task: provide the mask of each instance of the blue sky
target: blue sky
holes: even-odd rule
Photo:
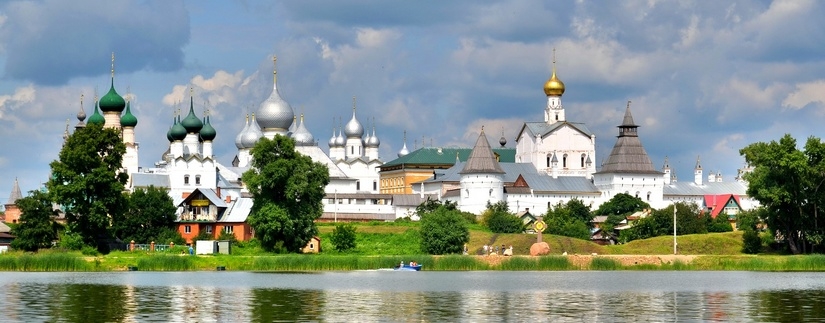
[[[546,101],[542,88],[552,69],[552,54],[555,47],[558,76],[567,86],[563,99],[568,121],[585,122],[597,135],[597,163],[605,159],[612,148],[627,100],[633,101],[631,108],[643,143],[657,169],[667,155],[681,181],[691,180],[697,155],[706,171],[721,172],[725,180],[732,180],[743,161],[737,150],[752,142],[774,140],[789,132],[801,141],[810,136],[821,136],[825,101],[825,2],[806,0],[782,1],[502,1],[396,2],[363,0],[351,1],[45,1],[5,1],[0,4],[0,196],[6,199],[17,176],[24,192],[38,187],[48,177],[48,163],[57,158],[67,118],[72,127],[84,93],[86,114],[91,114],[93,94],[108,91],[111,53],[115,52],[115,88],[123,95],[131,92],[140,148],[140,166],[150,167],[169,146],[165,137],[177,102],[188,100],[188,88],[193,86],[197,114],[208,105],[217,134],[215,152],[222,163],[229,164],[236,152],[233,139],[243,126],[243,114],[255,111],[271,90],[273,54],[278,56],[278,80],[280,92],[298,114],[304,113],[307,127],[325,150],[338,118],[349,120],[353,96],[357,96],[358,118],[370,130],[373,124],[381,141],[380,156],[385,162],[394,159],[407,130],[407,146],[471,146],[483,125],[494,144],[503,132],[511,148],[522,121],[540,121]]]

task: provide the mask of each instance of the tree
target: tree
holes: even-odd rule
[[[583,218],[588,218],[582,214],[572,215],[573,210],[581,211],[572,200],[565,204],[560,203],[548,210],[543,219],[547,226],[545,233],[570,237],[586,240],[590,240],[590,230],[588,224],[584,222]],[[573,208],[567,207],[574,204]]]
[[[356,229],[354,225],[350,224],[337,224],[335,228],[332,233],[331,240],[335,250],[341,252],[357,248],[356,247]]]
[[[252,149],[252,168],[243,174],[242,179],[247,185],[254,202],[248,220],[263,248],[272,251],[279,245],[291,252],[299,252],[313,236],[318,234],[314,221],[321,216],[323,209],[322,201],[325,195],[324,188],[329,182],[329,172],[327,166],[297,152],[292,138],[276,135],[273,139],[261,138]]]
[[[66,141],[59,154],[59,158],[50,164],[52,176],[46,185],[53,200],[65,208],[69,231],[81,234],[85,244],[98,247],[102,252],[106,246],[98,241],[109,237],[108,229],[112,218],[119,218],[127,208],[127,200],[123,193],[128,177],[121,169],[125,146],[117,129],[104,129],[101,125],[92,123],[75,131]]]
[[[427,213],[421,214],[421,224],[420,228],[421,240],[421,250],[430,254],[457,254],[463,252],[463,245],[469,241],[469,230],[465,221],[459,211],[450,209],[446,206],[441,206],[433,211]]]
[[[487,203],[487,209],[482,215],[483,222],[493,233],[520,233],[524,231],[524,224],[520,218],[509,212],[509,208],[506,201],[501,201],[494,204]]]
[[[708,215],[707,232],[729,232],[733,231],[733,229],[729,221],[728,222],[729,216],[725,213],[719,213],[714,219]]]
[[[45,193],[35,190],[30,192],[29,196],[17,200],[17,204],[20,209],[21,213],[19,224],[13,231],[16,237],[11,244],[12,248],[28,251],[36,251],[42,248],[49,248],[51,244],[57,237],[57,232],[55,224],[52,219],[54,212],[51,201]]]
[[[125,241],[135,241],[138,243],[148,243],[152,241],[156,241],[163,230],[173,227],[176,217],[175,213],[176,209],[171,198],[165,190],[154,186],[150,186],[147,188],[138,188],[128,196],[128,212],[120,217],[113,220],[113,230],[116,236]]]
[[[699,208],[696,204],[680,202],[677,202],[670,206],[657,210],[653,210],[649,216],[640,219],[635,222],[631,228],[622,233],[622,241],[626,242],[638,239],[645,239],[653,237],[673,234],[673,220],[674,208],[676,209],[677,231],[679,235],[703,233],[708,233],[708,220],[706,216]]]
[[[608,216],[607,220],[602,225],[602,229],[606,232],[612,232],[614,227],[626,219],[627,216],[635,212],[650,208],[649,204],[641,200],[640,198],[632,196],[626,193],[619,193],[608,201],[604,203],[596,210],[595,214]]]
[[[778,141],[753,143],[741,149],[740,153],[749,165],[753,166],[753,171],[743,176],[749,183],[747,194],[761,203],[767,211],[763,219],[768,227],[782,237],[792,253],[796,254],[810,252],[822,248],[825,233],[819,226],[818,216],[825,201],[825,188],[821,187],[825,180],[825,144],[819,138],[809,137],[803,150],[799,150],[795,139],[787,134]]]

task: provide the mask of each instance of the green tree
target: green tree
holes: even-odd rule
[[[173,228],[165,228],[161,230],[155,238],[155,242],[162,244],[167,244],[171,242],[179,246],[183,246],[186,244],[185,240],[177,230]]]
[[[729,216],[725,213],[720,213],[714,218],[708,216],[707,232],[729,232],[734,231],[729,221]]]
[[[592,216],[581,214],[574,214],[574,212],[582,212],[582,209],[578,207],[579,201],[574,199],[565,204],[560,203],[547,211],[542,220],[548,225],[545,233],[570,237],[586,240],[590,240],[590,230],[589,223],[585,223],[585,219],[590,218],[592,221]]]
[[[524,224],[520,218],[509,212],[509,208],[506,201],[501,201],[494,204],[487,203],[487,208],[482,215],[483,222],[493,233],[520,233],[524,231]]]
[[[622,241],[626,242],[638,239],[645,239],[653,237],[673,234],[673,220],[674,208],[676,209],[677,231],[678,235],[703,233],[707,233],[707,218],[701,211],[697,205],[691,203],[677,202],[670,206],[657,210],[653,210],[649,216],[637,220],[630,229],[627,229],[628,233],[622,235]]]
[[[602,204],[594,213],[598,215],[607,215],[608,217],[606,221],[602,225],[602,229],[607,232],[612,232],[614,227],[626,219],[627,216],[639,211],[650,208],[649,204],[641,200],[640,198],[632,196],[626,193],[619,193],[608,201]]]
[[[755,254],[760,252],[762,248],[762,241],[758,234],[755,230],[749,229],[745,229],[743,233],[743,245],[742,252],[750,254]]]
[[[128,195],[128,211],[120,217],[113,219],[113,230],[116,236],[127,242],[132,240],[138,243],[148,243],[152,241],[156,241],[159,236],[164,229],[172,228],[176,219],[175,213],[176,209],[171,198],[168,194],[166,190],[153,186],[146,188],[138,188],[132,193]]]
[[[243,174],[242,178],[252,195],[254,203],[248,220],[263,248],[271,251],[281,244],[288,252],[299,252],[318,231],[314,221],[320,217],[323,211],[322,200],[325,196],[324,189],[329,182],[329,171],[325,164],[313,161],[307,156],[302,155],[296,151],[294,141],[288,137],[277,135],[272,139],[261,138],[252,150],[252,168]]]
[[[356,229],[354,225],[350,224],[337,224],[332,233],[331,237],[331,241],[333,245],[335,250],[341,252],[357,248],[356,247]]]
[[[127,208],[127,200],[123,193],[128,176],[120,171],[125,148],[119,133],[116,129],[104,129],[101,125],[92,123],[75,131],[66,141],[59,154],[59,158],[50,164],[52,177],[46,184],[53,201],[65,207],[69,231],[81,234],[85,244],[98,247],[102,252],[106,246],[97,242],[110,236],[108,230],[112,218],[119,218]]]
[[[21,213],[19,224],[12,232],[16,237],[11,244],[11,248],[29,251],[36,251],[42,248],[49,248],[51,244],[57,237],[57,232],[55,224],[52,219],[54,213],[51,200],[45,193],[35,190],[30,192],[29,196],[17,200],[17,204],[20,209]]]
[[[422,214],[420,223],[421,245],[421,250],[429,254],[457,254],[463,252],[463,245],[469,241],[469,229],[464,219],[461,215],[459,211],[450,209],[446,206],[441,206],[433,211]]]
[[[809,137],[803,150],[798,149],[796,140],[787,133],[778,141],[753,143],[741,149],[740,154],[744,156],[747,163],[753,167],[753,171],[744,175],[749,184],[747,194],[761,203],[767,211],[763,219],[769,228],[775,231],[785,242],[792,253],[796,254],[822,250],[822,245],[825,234],[820,226],[818,216],[822,211],[825,188],[821,187],[825,180],[825,144],[819,138]]]

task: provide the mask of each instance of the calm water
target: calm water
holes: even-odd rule
[[[527,321],[584,322],[639,321],[759,321],[782,322],[825,321],[825,273],[681,272],[417,272],[360,271],[354,272],[296,273],[208,272],[167,273],[143,272],[92,273],[24,273],[0,272],[0,322],[272,322],[276,321],[375,322],[415,321],[434,322]]]

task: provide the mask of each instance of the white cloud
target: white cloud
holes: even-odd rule
[[[0,95],[0,119],[3,119],[7,113],[11,112],[18,109],[24,105],[33,102],[36,98],[36,91],[33,85],[29,84],[28,86],[16,88],[14,93],[10,95]]]
[[[825,104],[825,80],[815,80],[817,81],[797,84],[795,90],[789,94],[782,102],[783,107],[791,109],[801,109],[811,104],[822,106]]]

